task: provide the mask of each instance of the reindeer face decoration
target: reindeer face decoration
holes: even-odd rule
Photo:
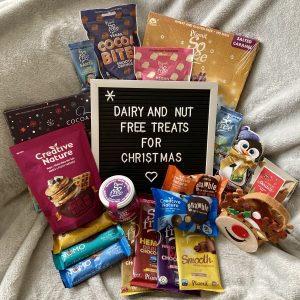
[[[237,192],[227,194],[225,200],[221,202],[222,211],[220,215],[216,220],[216,223],[219,229],[225,236],[228,239],[239,248],[246,252],[255,252],[262,243],[268,241],[275,243],[277,243],[279,239],[283,239],[287,237],[288,229],[293,229],[292,225],[288,224],[289,215],[286,209],[277,201],[268,195],[261,193],[251,193],[244,196],[242,190],[237,190]]]

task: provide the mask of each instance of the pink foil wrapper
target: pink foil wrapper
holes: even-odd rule
[[[134,67],[135,75],[137,80],[145,80],[176,81],[190,81],[192,69],[193,55],[194,50],[190,48],[168,48],[146,47],[134,47]]]

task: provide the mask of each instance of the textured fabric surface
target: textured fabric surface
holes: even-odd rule
[[[50,252],[52,245],[51,231],[42,214],[38,215],[34,212],[25,184],[7,148],[13,143],[2,113],[6,109],[74,94],[80,91],[80,86],[69,55],[67,43],[87,39],[79,17],[79,10],[106,7],[123,3],[118,1],[84,0],[86,1],[60,0],[43,1],[39,0],[7,0],[0,2],[0,114],[0,189],[0,299],[120,299],[120,265],[116,266],[101,275],[96,276],[73,289],[65,289],[53,264]],[[248,1],[226,0],[205,0],[173,1],[137,1],[139,32],[142,41],[147,15],[150,10],[170,16],[221,29],[255,37],[263,43],[247,82],[238,107],[239,111],[245,114],[245,121],[260,134],[265,146],[265,156],[297,178],[300,179],[300,83],[299,70],[300,62],[299,49],[300,7],[297,0],[256,0]],[[278,248],[266,243],[254,254],[243,253],[222,236],[217,239],[217,244],[224,289],[224,294],[203,293],[203,299],[300,299],[300,190],[298,187],[288,206],[296,230]],[[164,299],[179,298],[181,296],[159,293],[152,293],[142,299]],[[138,295],[135,299],[141,299]]]

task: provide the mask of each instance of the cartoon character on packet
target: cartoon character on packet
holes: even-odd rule
[[[249,126],[243,126],[241,129],[235,142],[228,152],[228,156],[220,161],[220,169],[219,174],[229,179],[230,183],[234,186],[239,186],[241,187],[245,185],[246,181],[251,175],[251,170],[253,171],[256,167],[258,162],[262,159],[263,149],[259,136],[255,132],[251,131]]]

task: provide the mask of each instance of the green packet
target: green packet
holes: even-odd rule
[[[125,234],[122,228],[118,225],[110,228],[107,230],[97,235],[91,237],[82,242],[64,250],[57,254],[52,254],[54,263],[57,270],[63,270],[70,266],[75,264],[80,261],[102,250],[115,243],[122,238]]]

